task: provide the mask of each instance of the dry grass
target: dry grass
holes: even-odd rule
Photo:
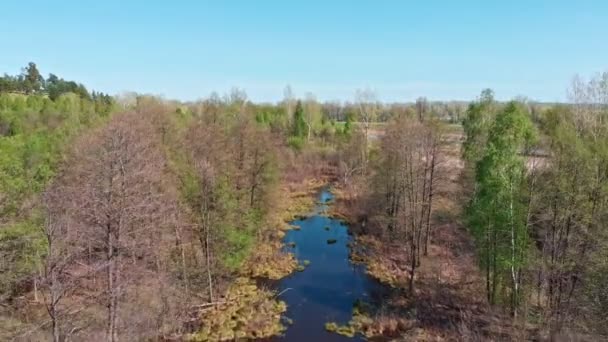
[[[283,245],[282,240],[287,229],[300,229],[287,223],[300,215],[304,215],[311,212],[315,204],[315,195],[320,187],[325,185],[324,180],[305,180],[298,183],[291,183],[284,185],[279,195],[280,199],[276,202],[277,206],[274,216],[269,219],[270,226],[265,237],[258,245],[245,264],[242,270],[242,274],[252,277],[258,277],[272,279],[280,279],[290,274],[299,268],[297,261],[292,254],[283,251]]]
[[[253,278],[280,279],[294,272],[303,270],[307,263],[300,265],[292,254],[283,250],[284,245],[282,241],[286,230],[296,228],[288,223],[299,216],[306,215],[311,212],[315,204],[315,196],[320,188],[328,182],[324,177],[299,179],[292,177],[285,177],[280,190],[275,199],[273,211],[267,221],[268,225],[255,249],[246,262],[240,273],[246,277],[239,279],[230,287],[220,305],[204,309],[202,316],[202,328],[195,334],[190,335],[190,340],[203,341],[210,341],[259,338],[268,337],[282,333],[285,327],[281,324],[282,314],[286,308],[285,303],[276,300],[271,292],[260,289],[248,279]]]
[[[248,260],[243,269],[243,272],[249,276],[256,278],[280,279],[292,273],[297,267],[297,261],[293,255],[282,251],[282,244],[278,241],[268,241],[257,246],[255,251]]]
[[[273,293],[259,288],[247,278],[238,278],[223,298],[216,305],[203,309],[202,319],[202,327],[197,333],[187,336],[187,340],[198,341],[223,341],[239,339],[251,339],[268,337],[282,333],[285,328],[281,323],[281,315],[286,311],[286,303],[276,300]]]

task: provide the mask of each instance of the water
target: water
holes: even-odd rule
[[[279,292],[284,291],[279,297],[289,305],[285,315],[294,321],[283,336],[273,340],[300,341],[343,341],[364,340],[360,337],[348,338],[325,330],[325,322],[335,322],[340,325],[348,323],[352,316],[353,305],[359,300],[373,303],[379,300],[383,288],[380,284],[365,274],[365,266],[352,264],[349,259],[349,243],[351,239],[347,225],[338,220],[323,216],[333,196],[329,191],[323,189],[319,195],[319,204],[311,216],[300,220],[296,220],[290,223],[299,226],[301,230],[289,230],[285,237],[285,246],[295,243],[295,247],[286,247],[302,263],[307,259],[310,263],[305,269],[279,281],[275,288]],[[336,243],[328,244],[328,239],[334,239]]]

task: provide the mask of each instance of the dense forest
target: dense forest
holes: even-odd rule
[[[288,304],[267,280],[278,281],[307,267],[286,249],[283,239],[295,219],[309,215],[320,188],[329,188],[336,197],[328,215],[345,221],[351,230],[350,261],[365,266],[366,273],[384,288],[382,302],[353,308],[352,320],[343,326],[330,322],[323,328],[340,334],[415,340],[600,340],[608,337],[608,229],[604,226],[608,213],[608,73],[572,83],[570,103],[545,105],[521,98],[506,102],[497,101],[489,88],[471,102],[439,102],[420,97],[415,103],[381,103],[376,93],[367,89],[357,91],[352,102],[319,102],[312,93],[299,98],[288,85],[279,103],[254,103],[237,87],[223,97],[215,93],[197,102],[180,102],[143,94],[106,95],[50,73],[46,79],[31,62],[17,76],[0,76],[0,339],[23,341],[95,341],[184,340],[205,341],[265,338],[283,334],[289,327]]]

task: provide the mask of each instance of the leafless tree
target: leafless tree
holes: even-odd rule
[[[371,123],[375,121],[380,110],[380,106],[376,96],[375,92],[370,89],[365,89],[363,90],[357,90],[355,96],[355,101],[359,110],[359,120],[362,122],[363,126],[365,140],[364,159],[363,157],[364,162],[363,167],[365,172],[368,162],[369,131]]]
[[[329,118],[336,121],[339,121],[343,119],[343,116],[344,108],[340,101],[336,100],[334,101],[330,101],[323,104],[323,108]]]
[[[80,149],[77,154],[79,161],[73,168],[76,190],[73,194],[78,205],[76,212],[80,223],[82,244],[86,244],[91,254],[89,260],[94,263],[93,269],[104,268],[106,290],[101,294],[107,308],[106,337],[108,341],[117,341],[119,336],[118,323],[120,302],[129,282],[135,280],[137,276],[133,270],[144,267],[150,259],[145,256],[155,252],[149,248],[149,240],[158,235],[158,229],[162,228],[163,205],[160,192],[162,171],[165,164],[163,158],[155,144],[153,127],[133,113],[126,113],[115,117],[107,126],[79,142]]]
[[[200,230],[199,239],[205,254],[205,262],[207,277],[209,298],[209,302],[214,300],[212,262],[211,243],[212,217],[213,202],[215,179],[215,171],[212,165],[205,159],[200,159],[196,161],[195,167],[197,171],[200,187],[200,206],[199,210],[200,224]]]
[[[292,89],[290,85],[286,85],[284,89],[283,94],[283,104],[288,120],[289,123],[293,122],[293,118],[296,104],[296,99]]]
[[[407,117],[400,117],[390,126],[382,140],[381,149],[382,162],[377,176],[386,219],[389,238],[397,238],[405,242],[410,264],[409,291],[413,293],[416,268],[420,266],[421,258],[421,251],[425,250],[431,235],[431,222],[432,204],[438,159],[438,149],[440,138],[438,128],[428,122],[424,123]]]
[[[428,100],[424,97],[420,97],[416,99],[416,111],[418,118],[419,121],[423,121],[427,114],[429,109]]]
[[[71,199],[64,197],[65,193],[55,182],[43,196],[43,200],[46,213],[46,219],[42,227],[47,251],[43,264],[44,269],[42,283],[46,306],[51,322],[53,341],[57,342],[61,341],[61,335],[64,311],[61,304],[62,300],[76,287],[77,280],[69,274],[68,269],[78,254],[70,244],[69,223],[69,217],[66,210],[70,206],[65,204]]]
[[[239,152],[235,151],[234,145],[243,147],[245,143],[239,143],[240,139],[238,135],[233,136],[232,142],[223,135],[223,126],[206,124],[203,117],[200,122],[195,123],[191,126],[184,142],[185,147],[189,154],[189,163],[193,164],[197,186],[197,191],[193,196],[190,204],[193,209],[196,223],[196,237],[199,242],[203,257],[204,269],[207,286],[208,298],[210,302],[215,299],[214,262],[213,252],[215,237],[216,206],[215,201],[218,170],[222,170],[225,175],[234,171],[229,167],[229,161],[238,162]],[[230,153],[223,153],[223,151],[230,151]]]

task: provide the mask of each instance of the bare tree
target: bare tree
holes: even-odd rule
[[[162,225],[163,208],[160,191],[162,170],[165,164],[162,156],[154,145],[154,129],[134,113],[126,113],[115,117],[107,126],[79,143],[80,149],[77,154],[80,161],[74,168],[77,189],[73,193],[77,198],[77,213],[81,224],[83,243],[87,244],[96,268],[104,268],[106,289],[101,295],[107,308],[106,337],[107,341],[118,341],[118,321],[121,298],[129,281],[136,279],[134,272],[128,271],[137,269],[137,264],[148,260],[144,257],[153,253],[147,242]]]
[[[428,188],[425,192],[424,202],[425,210],[424,245],[424,256],[428,255],[428,247],[431,236],[431,220],[433,205],[433,198],[436,192],[437,174],[437,169],[441,162],[440,146],[443,144],[443,132],[442,128],[438,122],[427,122],[424,139],[425,163],[425,169],[426,185]]]
[[[205,254],[205,261],[209,299],[210,302],[214,300],[212,260],[211,241],[212,219],[213,201],[215,181],[215,172],[212,165],[206,159],[202,159],[195,162],[195,166],[198,176],[200,190],[199,211],[200,223],[199,225],[200,229],[199,240]]]
[[[315,97],[313,93],[307,93],[304,103],[304,107],[305,119],[307,126],[307,140],[310,140],[314,125],[320,121],[321,114],[321,110],[320,106]]]
[[[366,89],[362,90],[357,90],[355,96],[355,101],[359,110],[359,119],[363,125],[365,141],[365,147],[363,153],[363,158],[364,162],[363,167],[365,172],[368,162],[369,131],[371,123],[375,121],[378,115],[380,108],[375,92],[370,89]]]
[[[580,313],[590,306],[582,293],[595,291],[604,285],[590,281],[595,277],[591,268],[607,240],[603,222],[607,211],[608,194],[606,190],[608,155],[603,147],[608,139],[605,117],[608,106],[608,72],[596,76],[587,81],[577,76],[573,81],[569,92],[573,106],[554,108],[547,112],[546,147],[550,152],[547,163],[539,170],[539,200],[534,203],[534,214],[541,254],[537,272],[537,300],[539,306],[544,304],[553,336],[561,331],[564,324],[576,319],[582,319],[577,324],[584,322]],[[599,303],[596,297],[590,302]],[[591,327],[596,322],[588,323]]]
[[[356,130],[348,142],[343,145],[340,149],[338,165],[341,178],[341,180],[345,185],[349,184],[353,176],[362,172],[363,168],[363,159],[361,151],[365,146],[364,135],[360,130]]]
[[[336,100],[332,101],[326,102],[323,104],[323,108],[326,113],[328,118],[332,120],[339,121],[343,119],[343,115],[344,109],[340,101]]]
[[[288,122],[289,123],[293,122],[293,118],[296,104],[296,99],[292,89],[290,85],[286,85],[284,89],[283,94],[283,105],[285,108],[285,112],[287,116]]]
[[[75,287],[76,283],[76,279],[72,279],[67,271],[77,254],[70,245],[68,231],[69,219],[65,209],[69,207],[65,202],[71,200],[65,197],[66,192],[62,192],[59,186],[55,184],[50,187],[43,197],[46,214],[45,224],[42,226],[47,252],[43,262],[44,271],[42,284],[45,289],[44,294],[47,311],[50,318],[53,338],[53,342],[59,342],[61,339],[62,323],[62,317],[64,313],[61,306],[62,299],[69,294]]]
[[[416,111],[418,118],[418,120],[422,122],[426,116],[429,110],[429,106],[426,97],[420,97],[416,99]]]
[[[215,227],[214,227],[216,208],[215,202],[218,168],[222,170],[225,174],[234,172],[229,167],[228,162],[231,156],[234,162],[238,163],[238,146],[245,146],[244,142],[239,144],[240,138],[238,134],[232,137],[234,146],[229,141],[222,133],[222,126],[204,124],[204,119],[200,122],[196,123],[190,128],[185,141],[189,154],[189,161],[194,167],[195,177],[197,184],[196,193],[192,194],[191,205],[195,213],[196,221],[196,233],[203,255],[203,262],[205,266],[205,274],[207,286],[208,298],[210,302],[215,298],[213,246]],[[231,153],[221,153],[221,151],[230,151]]]
[[[386,220],[389,238],[403,239],[409,258],[410,268],[409,291],[413,293],[416,268],[420,266],[421,260],[421,251],[426,249],[431,233],[430,221],[435,179],[440,135],[435,126],[405,117],[400,117],[390,126],[382,140],[381,149],[382,162],[378,171],[379,186]]]
[[[242,114],[245,110],[248,104],[248,97],[246,91],[237,87],[232,87],[230,94],[225,96],[225,102],[229,105],[230,109],[229,114],[234,117]]]

